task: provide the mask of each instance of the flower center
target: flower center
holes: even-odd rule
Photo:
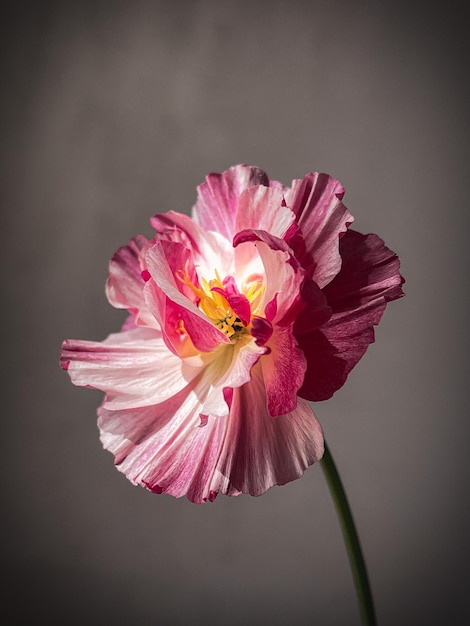
[[[197,286],[189,277],[188,267],[183,271],[179,271],[177,275],[178,279],[191,289],[197,297],[197,304],[200,310],[232,341],[247,333],[251,324],[252,316],[257,313],[265,290],[261,277],[257,276],[247,282],[245,293],[240,292],[233,277],[229,275],[222,280],[219,274],[215,269],[215,278],[208,280],[201,278]]]

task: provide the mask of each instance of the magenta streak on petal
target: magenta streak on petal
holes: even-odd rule
[[[145,303],[142,290],[144,285],[144,281],[141,273],[144,266],[143,259],[145,252],[153,243],[141,235],[136,235],[127,245],[120,248],[113,256],[109,264],[109,274],[106,284],[106,294],[109,301],[114,307],[127,309],[135,318],[136,324],[142,326],[157,326],[155,319],[149,312]]]
[[[144,281],[146,282],[151,279],[151,274],[147,271],[149,270],[143,270],[141,273],[141,275]]]
[[[304,354],[297,346],[291,327],[283,328],[277,327],[270,340],[269,345],[271,353],[264,356],[260,361],[262,369],[267,398],[269,414],[274,417],[294,410],[297,405],[297,393],[302,385],[307,365]]]
[[[223,393],[224,399],[230,409],[232,403],[233,397],[233,388],[231,387],[226,387],[223,389]]]
[[[251,334],[255,339],[256,345],[262,346],[269,340],[273,333],[273,328],[271,323],[266,319],[255,315],[252,319],[252,325]]]
[[[234,277],[229,275],[225,277],[223,281],[224,289],[217,287],[212,288],[211,291],[215,291],[223,295],[236,315],[241,319],[242,323],[246,326],[249,324],[251,313],[251,307],[249,302],[245,295],[240,293],[236,284]]]
[[[267,320],[272,321],[275,317],[277,313],[277,300],[278,294],[276,293],[269,303],[266,305],[265,310],[265,315]]]
[[[217,287],[213,287],[211,290],[219,293],[224,296],[233,311],[241,320],[244,326],[247,326],[250,320],[251,314],[251,307],[249,301],[244,294],[239,293],[231,295],[225,290],[221,288]]]
[[[121,328],[121,332],[123,332],[137,328],[136,319],[136,317],[131,314],[126,319]]]
[[[301,229],[297,223],[293,222],[287,231],[283,238],[292,250],[293,250],[295,258],[302,266],[308,275],[312,275],[315,265],[314,260],[310,252],[307,251],[305,241]]]
[[[222,282],[227,293],[231,295],[235,295],[240,294],[240,292],[238,288],[235,280],[233,276],[229,275],[224,278]]]
[[[158,485],[150,485],[152,484],[145,482],[147,481],[142,481],[142,486],[143,486],[148,490],[155,494],[161,495],[163,493],[163,489]]]
[[[289,253],[292,257],[293,252],[287,242],[263,230],[245,229],[236,234],[233,240],[233,246],[237,247],[240,243],[261,241],[265,243],[274,250],[281,250]]]

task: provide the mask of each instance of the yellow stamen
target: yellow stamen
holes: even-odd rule
[[[189,265],[187,261],[184,270],[180,270],[176,273],[177,279],[186,285],[197,296],[198,300],[197,304],[199,308],[224,334],[231,339],[247,332],[248,328],[244,326],[240,318],[235,314],[224,295],[216,291],[211,291],[215,288],[225,289],[223,282],[217,270],[214,271],[215,278],[208,281],[207,279],[201,277],[199,286],[196,286],[191,280],[189,276]],[[245,295],[250,302],[252,314],[256,313],[264,294],[265,290],[261,277],[256,276],[254,280],[249,281]],[[176,332],[185,332],[183,323],[181,322]]]

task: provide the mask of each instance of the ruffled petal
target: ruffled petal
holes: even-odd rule
[[[248,233],[264,233],[268,237],[278,241],[277,247],[282,242],[285,250],[293,251],[283,239],[287,233],[291,233],[295,225],[295,214],[285,206],[282,190],[261,186],[252,186],[241,195],[235,223],[236,233],[232,242],[235,247],[235,261],[238,274],[244,269],[250,272],[254,271],[257,257],[256,250],[253,246],[239,246],[244,241],[250,241]]]
[[[373,233],[365,235],[350,229],[340,242],[340,250],[343,263],[341,271],[334,281],[323,290],[331,307],[335,313],[347,313],[354,309],[368,307],[371,301],[384,299],[387,303],[404,295],[402,288],[404,280],[400,274],[400,263],[396,254],[386,247],[382,239]],[[374,324],[378,322],[380,318],[376,316]]]
[[[159,328],[156,320],[148,311],[143,294],[144,280],[141,273],[144,268],[142,262],[143,254],[153,243],[142,235],[136,235],[127,245],[120,248],[113,256],[109,264],[109,276],[106,283],[106,294],[109,301],[114,307],[126,309],[135,317],[135,323]]]
[[[152,226],[156,231],[156,239],[167,240],[182,244],[192,252],[193,260],[198,269],[199,275],[209,279],[214,277],[214,271],[216,267],[221,276],[233,274],[233,250],[232,243],[219,233],[204,229],[186,215],[171,211],[165,214],[158,214],[152,217],[150,221]]]
[[[292,412],[274,418],[267,412],[264,386],[260,363],[252,371],[252,382],[234,390],[229,419],[217,468],[211,484],[211,491],[235,495],[241,492],[257,496],[262,494],[274,485],[282,485],[300,477],[308,466],[321,459],[324,447],[323,433],[320,425],[307,402],[299,398],[297,406]]]
[[[276,313],[269,321],[276,323],[287,315],[290,307],[299,300],[299,292],[304,279],[304,271],[293,257],[291,250],[285,241],[264,231],[248,230],[238,233],[234,240],[236,247],[245,248],[249,242],[260,257],[265,277],[265,291],[261,307],[264,311],[276,297]]]
[[[231,242],[235,232],[235,223],[239,198],[244,190],[254,185],[262,185],[269,186],[269,179],[264,171],[256,167],[247,166],[242,164],[230,168],[222,173],[212,173],[207,176],[205,182],[198,187],[198,198],[192,213],[194,220],[205,230],[218,232]]]
[[[102,342],[68,340],[64,342],[61,354],[61,363],[63,368],[68,370],[71,379],[74,384],[98,389],[106,393],[104,407],[112,409],[120,409],[151,405],[162,402],[176,394],[200,373],[200,367],[195,367],[184,362],[169,351],[163,340],[160,332],[152,329],[139,327],[132,330],[111,335]]]
[[[207,421],[205,426],[201,426],[201,403],[198,396],[194,391],[195,383],[182,390],[179,394],[159,405],[126,411],[111,411],[104,408],[100,408],[98,423],[103,446],[114,454],[116,467],[126,475],[128,479],[156,493],[165,492],[175,497],[186,495],[195,502],[203,502],[210,497],[209,482],[216,463],[220,439],[219,430],[223,423],[216,418]]]
[[[351,230],[341,239],[340,246],[343,263],[341,271],[335,279],[323,290],[333,313],[328,322],[319,329],[297,335],[297,340],[307,359],[307,369],[303,385],[299,392],[302,397],[312,401],[326,400],[343,385],[350,371],[363,355],[374,338],[373,326],[379,323],[387,303],[403,295],[402,286],[403,280],[399,272],[399,261],[397,256],[385,246],[382,240],[375,235],[363,235]]]
[[[219,457],[221,444],[227,425],[228,407],[224,399],[223,386],[237,387],[250,379],[251,368],[263,351],[248,338],[224,349],[220,356],[174,396],[159,405],[123,411],[112,410],[105,404],[99,411],[99,424],[103,445],[115,455],[115,464],[135,484],[139,484],[156,493],[164,492],[176,497],[187,495],[190,500],[200,503],[213,498],[211,483]],[[221,410],[221,417],[208,414],[212,408]],[[216,396],[219,392],[224,406],[219,406]]]
[[[290,191],[286,191],[286,200],[287,204],[295,214],[297,222],[301,228],[307,251],[313,256],[314,266],[312,277],[318,285],[322,288],[330,282],[339,271],[341,267],[341,257],[339,251],[339,240],[354,219],[341,201],[344,194],[344,189],[338,181],[325,174],[310,173],[301,180],[294,180]]]
[[[250,187],[243,192],[240,197],[235,223],[235,232],[252,229],[268,231],[271,235],[281,238],[286,234],[290,227],[295,221],[295,216],[293,212],[285,206],[283,191],[275,188],[259,185]]]
[[[103,446],[115,455],[116,466],[132,481],[156,493],[166,493],[175,497],[187,496],[189,500],[200,503],[213,500],[218,493],[237,495],[241,492],[259,496],[274,485],[281,485],[300,477],[307,467],[320,459],[323,453],[323,436],[321,427],[306,401],[301,400],[293,412],[273,419],[267,412],[261,373],[259,369],[251,382],[234,390],[230,414],[224,417],[207,416],[203,426],[200,419],[201,403],[197,390],[199,382],[194,381],[177,395],[160,405],[125,411],[113,411],[103,408],[99,410],[99,425]]]

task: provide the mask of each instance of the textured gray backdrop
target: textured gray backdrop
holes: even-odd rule
[[[3,375],[5,404],[2,421],[2,570],[7,579],[0,611],[8,624],[219,625],[357,626],[359,615],[340,531],[320,467],[311,467],[300,480],[259,497],[218,498],[214,504],[199,506],[135,488],[113,467],[111,455],[100,448],[94,414],[102,394],[73,387],[58,365],[59,346],[64,337],[99,339],[118,328],[124,316],[107,305],[103,289],[109,256],[135,233],[150,234],[149,215],[171,209],[188,213],[204,175],[239,162],[259,165],[285,183],[316,169],[338,177],[347,188],[345,202],[355,216],[357,230],[378,232],[401,257],[407,297],[390,306],[377,333],[377,340],[336,397],[315,407],[343,476],[360,531],[382,626],[461,625],[470,621],[468,480],[470,427],[465,391],[468,375],[468,117],[468,69],[464,63],[469,14],[464,2],[428,3],[320,1],[116,2],[2,2],[2,133]]]

